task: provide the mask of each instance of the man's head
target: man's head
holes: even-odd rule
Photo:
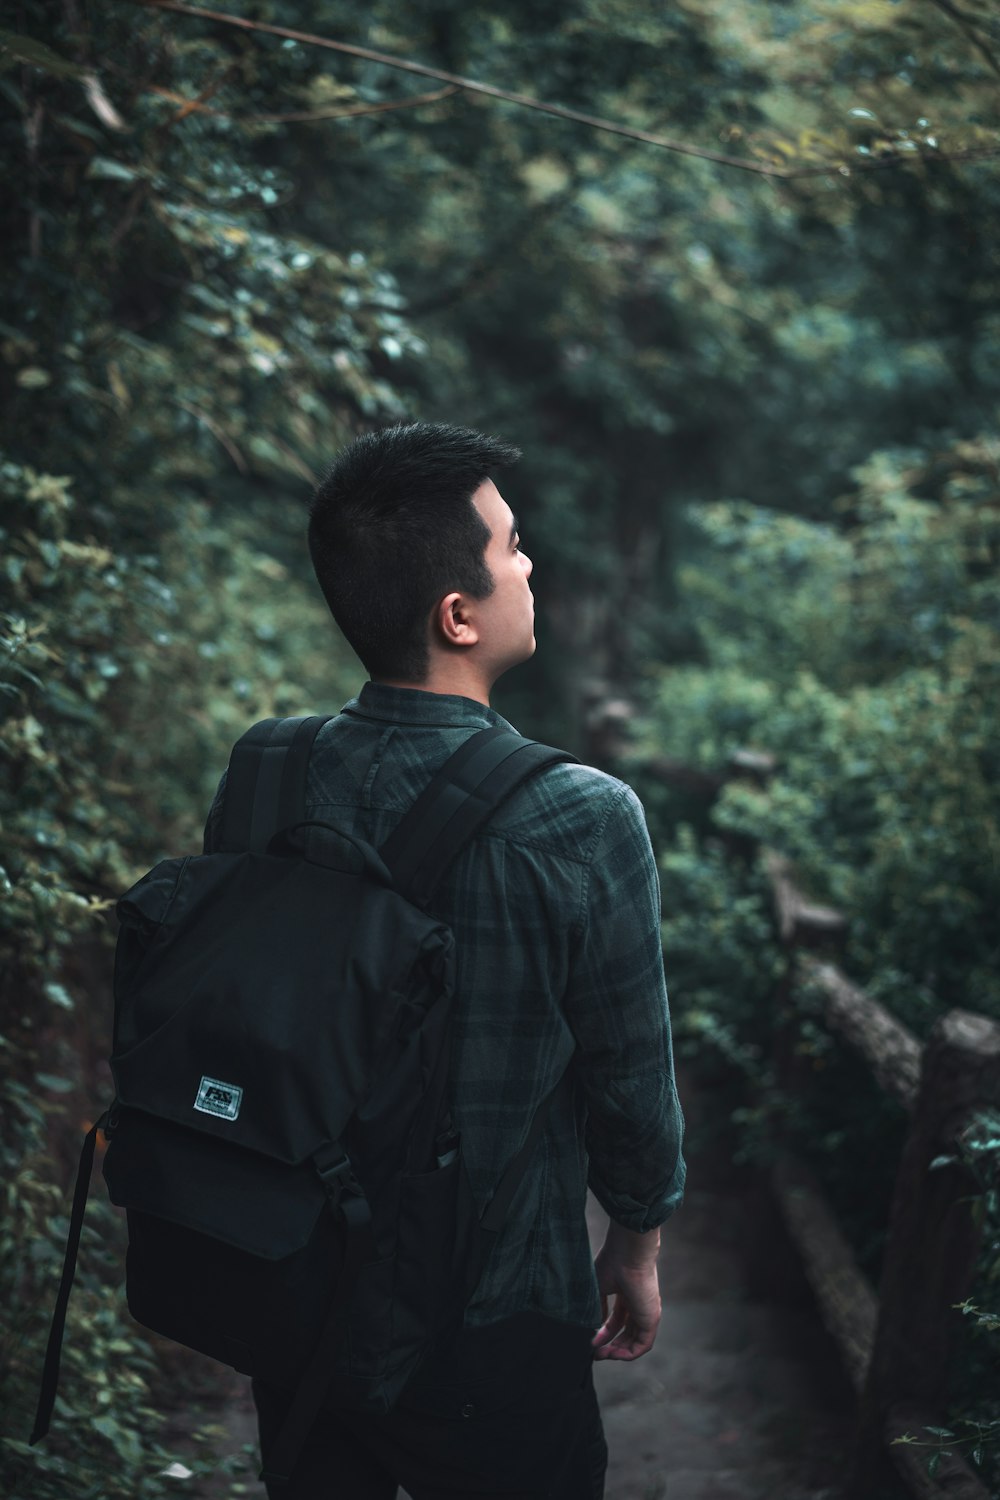
[[[426,681],[434,659],[447,661],[474,654],[484,677],[492,679],[534,650],[528,561],[517,547],[516,522],[488,476],[520,458],[517,448],[471,429],[417,422],[361,435],[339,455],[316,491],[310,512],[309,546],[317,578],[336,621],[373,678],[419,685]]]

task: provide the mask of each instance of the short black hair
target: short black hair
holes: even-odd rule
[[[479,599],[490,595],[495,583],[483,555],[491,535],[471,499],[483,481],[520,458],[520,450],[495,437],[468,428],[425,422],[396,425],[362,434],[339,454],[315,491],[310,510],[308,542],[317,579],[337,624],[371,675],[420,683],[429,668],[427,626],[432,608],[448,591],[459,590]]]

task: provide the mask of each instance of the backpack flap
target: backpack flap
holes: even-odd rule
[[[293,1254],[308,1242],[329,1197],[311,1161],[289,1166],[134,1109],[118,1110],[108,1131],[109,1140],[103,1163],[103,1173],[111,1202],[130,1211],[150,1214],[268,1260],[277,1260]]]
[[[103,1167],[112,1201],[127,1209],[129,1241],[126,1269],[127,1304],[133,1317],[145,1327],[244,1372],[282,1384],[294,1384],[315,1349],[318,1320],[346,1264],[350,1246],[345,1240],[345,1216],[311,1162],[290,1167],[133,1110],[117,1110]],[[354,1237],[354,1254],[361,1264],[371,1256],[371,1236]]]
[[[111,1061],[119,1103],[214,1138],[291,1164],[305,1162],[324,1144],[339,1140],[353,1112],[405,1046],[407,1036],[435,1001],[451,999],[453,937],[391,889],[370,878],[298,858],[231,852],[164,862],[123,897],[118,909],[129,935],[125,958],[116,971],[116,1049]]]

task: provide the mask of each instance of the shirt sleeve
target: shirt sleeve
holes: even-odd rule
[[[589,1155],[589,1187],[608,1214],[624,1227],[643,1232],[662,1224],[682,1203],[686,1168],[682,1153],[683,1119],[675,1085],[668,1001],[663,968],[659,879],[641,804],[629,787],[623,785],[605,812],[588,866],[567,994],[567,1014],[578,1044],[577,1068],[588,1109],[586,1144]]]

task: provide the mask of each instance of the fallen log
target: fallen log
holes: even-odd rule
[[[852,1249],[812,1170],[798,1157],[783,1150],[771,1168],[771,1186],[789,1234],[801,1256],[806,1275],[816,1297],[822,1320],[839,1348],[848,1375],[857,1392],[863,1389],[873,1344],[879,1307],[874,1289],[858,1265]]]
[[[922,1045],[909,1029],[882,1005],[856,986],[833,964],[819,962],[806,955],[802,959],[802,977],[812,982],[821,992],[825,1001],[825,1017],[829,1026],[840,1035],[865,1059],[882,1088],[896,1098],[911,1113],[914,1107],[920,1079]]]

